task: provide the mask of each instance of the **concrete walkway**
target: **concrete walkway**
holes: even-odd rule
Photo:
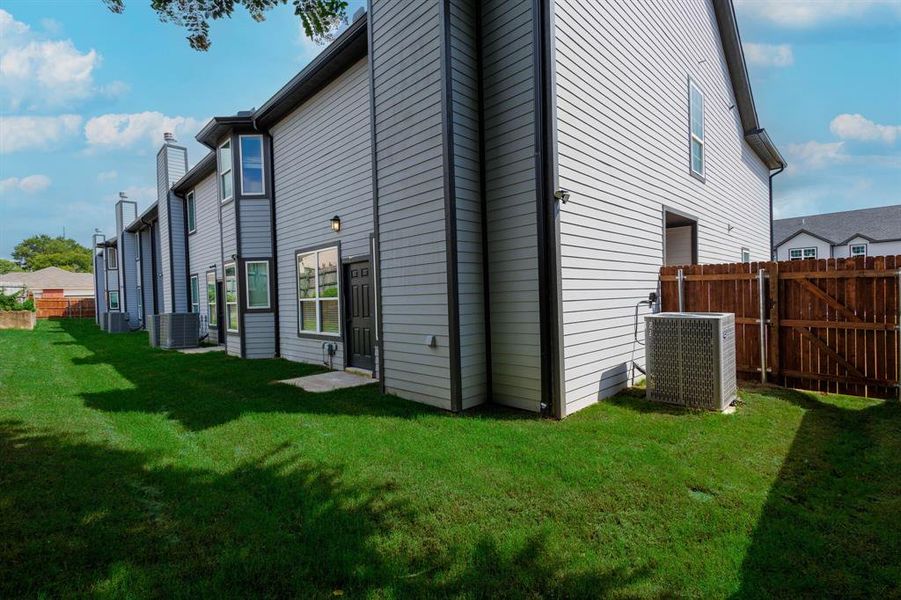
[[[310,392],[327,392],[339,389],[355,387],[376,383],[376,379],[354,373],[343,371],[330,371],[330,372],[302,377],[278,381],[277,383],[281,383],[295,386]]]
[[[213,352],[225,352],[225,346],[218,345],[216,346],[204,346],[192,348],[177,349],[178,352],[185,354],[201,354]]]

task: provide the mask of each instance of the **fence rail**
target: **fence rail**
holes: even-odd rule
[[[744,378],[756,378],[796,388],[882,398],[898,398],[901,391],[901,256],[663,267],[660,272],[662,311],[732,312],[736,317],[736,358],[739,375]]]
[[[35,303],[37,311],[37,318],[42,319],[67,318],[93,318],[95,315],[95,306],[93,298],[36,298]]]

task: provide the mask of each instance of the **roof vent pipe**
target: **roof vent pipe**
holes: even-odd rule
[[[163,135],[164,141],[166,143],[173,143],[177,141],[173,133],[169,132],[165,132]]]
[[[121,191],[120,191],[118,195],[120,200],[126,200],[128,197],[126,193]]]

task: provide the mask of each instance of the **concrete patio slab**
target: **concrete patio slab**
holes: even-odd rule
[[[328,392],[340,389],[355,387],[371,384],[377,381],[373,378],[351,372],[341,371],[329,371],[331,372],[278,381],[276,382],[295,386],[310,392]]]
[[[193,348],[176,349],[178,353],[179,352],[185,354],[201,354],[213,352],[224,352],[226,347],[219,345],[217,346],[204,346]]]

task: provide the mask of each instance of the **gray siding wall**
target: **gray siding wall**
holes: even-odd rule
[[[396,0],[371,0],[372,65],[375,106],[374,120],[380,238],[383,339],[385,354],[384,381],[387,392],[447,409],[451,408],[444,176],[442,138],[441,24],[440,1],[413,3]],[[431,335],[437,336],[437,347],[429,348],[424,341]]]
[[[246,313],[244,317],[245,330],[246,358],[250,359],[269,358],[275,357],[275,325],[274,312],[267,313]]]
[[[119,234],[120,262],[121,273],[124,274],[124,281],[120,282],[120,298],[124,299],[123,310],[129,313],[129,321],[132,327],[137,327],[140,323],[138,311],[138,287],[137,256],[137,237],[135,233],[123,232]]]
[[[483,256],[482,203],[480,186],[479,73],[476,27],[478,0],[449,0],[451,70],[450,75],[453,137],[454,185],[456,212],[458,281],[462,405],[464,409],[486,402],[488,394]]]
[[[769,256],[767,170],[744,141],[737,111],[727,109],[734,99],[710,0],[686,0],[649,3],[555,0],[557,124],[560,185],[574,192],[560,216],[566,414],[616,392],[628,383],[635,303],[657,288],[657,272],[663,260],[662,212],[664,204],[698,217],[698,252],[700,263],[736,262],[741,246],[749,247],[755,261]],[[706,183],[689,176],[688,80],[691,76],[705,93]],[[643,363],[640,345],[635,356]]]
[[[141,279],[144,314],[144,321],[146,325],[146,316],[154,314],[153,297],[153,254],[151,234],[150,228],[145,228],[139,231],[139,240],[141,252]]]
[[[322,349],[323,340],[298,336],[297,279],[295,257],[296,251],[340,241],[342,258],[370,256],[370,236],[373,232],[370,116],[368,64],[365,59],[354,65],[271,129],[274,157],[276,216],[278,255],[278,294],[282,357],[292,360],[321,364],[329,362]],[[338,352],[332,363],[337,369],[344,365],[344,343],[337,338]],[[329,228],[329,219],[336,214],[342,218],[341,231],[336,234]]]
[[[219,276],[223,281],[223,315],[225,315],[224,292],[224,268],[226,263],[237,263],[231,257],[238,254],[237,245],[235,210],[235,202],[233,200],[221,205],[220,211],[222,246],[222,272]],[[228,332],[226,336],[227,353],[240,357],[241,349],[240,333]],[[240,294],[242,287],[239,279],[238,288]],[[225,330],[225,319],[223,318],[222,330]]]
[[[533,0],[485,0],[482,5],[485,158],[489,272],[493,398],[495,402],[533,411],[539,410],[541,387],[536,183],[535,90],[533,59]]]
[[[162,258],[160,224],[159,220],[153,224],[152,239],[152,243],[155,249],[154,257],[155,261],[156,285],[156,311],[161,313],[164,309],[163,284]]]
[[[94,256],[95,300],[98,316],[97,321],[99,325],[99,315],[107,311],[106,304],[106,269],[103,254],[101,253]]]
[[[195,217],[195,232],[188,236],[189,275],[198,275],[200,296],[199,303],[199,312],[205,318],[209,318],[209,309],[206,299],[206,274],[212,264],[216,268],[217,278],[221,276],[221,254],[217,176],[212,173],[194,187]]]
[[[188,298],[186,270],[186,232],[185,209],[184,201],[173,193],[169,193],[169,222],[171,229],[171,244],[170,251],[172,259],[174,290],[174,312],[188,312]]]
[[[161,287],[162,303],[159,310],[164,313],[185,310],[184,257],[184,224],[182,216],[178,216],[181,204],[170,208],[170,187],[187,172],[187,150],[183,147],[164,143],[157,156],[157,185],[158,211],[160,227],[159,236],[160,243]],[[177,249],[181,245],[181,263],[171,266],[170,256],[173,247]],[[170,216],[181,220],[181,228],[173,221],[171,242],[170,246]],[[173,306],[173,284],[176,294],[176,304]],[[172,258],[176,259],[180,256],[176,253]]]
[[[239,201],[241,237],[241,256],[247,258],[268,258],[272,257],[271,220],[271,203],[269,199],[257,199],[241,198]]]

